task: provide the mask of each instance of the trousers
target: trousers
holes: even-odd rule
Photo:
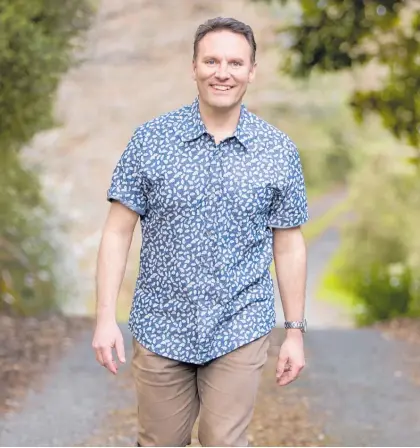
[[[136,388],[138,409],[138,425],[137,446],[186,446],[191,444],[191,433],[198,416],[198,438],[201,446],[248,446],[247,430],[252,418],[263,366],[267,359],[269,340],[268,334],[231,352],[202,365],[189,364],[161,356],[149,350],[133,338],[133,354],[131,366]]]

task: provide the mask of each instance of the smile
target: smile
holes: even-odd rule
[[[212,88],[219,91],[227,91],[233,88],[233,86],[219,85],[211,85]]]

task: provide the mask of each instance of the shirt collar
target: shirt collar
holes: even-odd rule
[[[185,119],[184,128],[182,135],[183,142],[191,141],[198,138],[207,132],[206,128],[201,118],[199,107],[199,101],[197,96],[190,107],[190,110]],[[240,118],[239,119],[238,125],[233,135],[242,145],[246,150],[251,148],[252,142],[256,134],[255,133],[253,124],[255,117],[248,110],[244,104],[241,104]]]

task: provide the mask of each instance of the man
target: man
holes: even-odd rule
[[[273,255],[286,321],[286,337],[280,349],[277,371],[278,385],[285,385],[296,379],[304,364],[303,336],[306,271],[306,250],[300,227],[308,219],[304,180],[297,148],[286,135],[248,111],[242,103],[248,84],[254,80],[256,69],[256,45],[251,27],[233,19],[215,18],[200,26],[195,35],[192,71],[199,95],[192,104],[156,118],[138,127],[116,166],[108,193],[111,204],[98,255],[97,284],[97,324],[93,344],[98,362],[115,374],[118,368],[111,351],[115,348],[119,361],[125,362],[123,339],[115,318],[116,300],[123,277],[134,228],[140,215],[142,231],[141,263],[129,321],[134,349],[132,364],[138,398],[138,446],[185,446],[191,442],[191,431],[200,410],[198,436],[202,446],[247,446],[246,430],[251,420],[261,372],[267,357],[268,339],[275,322],[273,285],[269,270]]]

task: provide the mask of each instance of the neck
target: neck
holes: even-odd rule
[[[233,134],[238,124],[241,110],[241,103],[229,109],[217,109],[210,107],[199,100],[199,106],[201,118],[208,132],[220,140]]]

